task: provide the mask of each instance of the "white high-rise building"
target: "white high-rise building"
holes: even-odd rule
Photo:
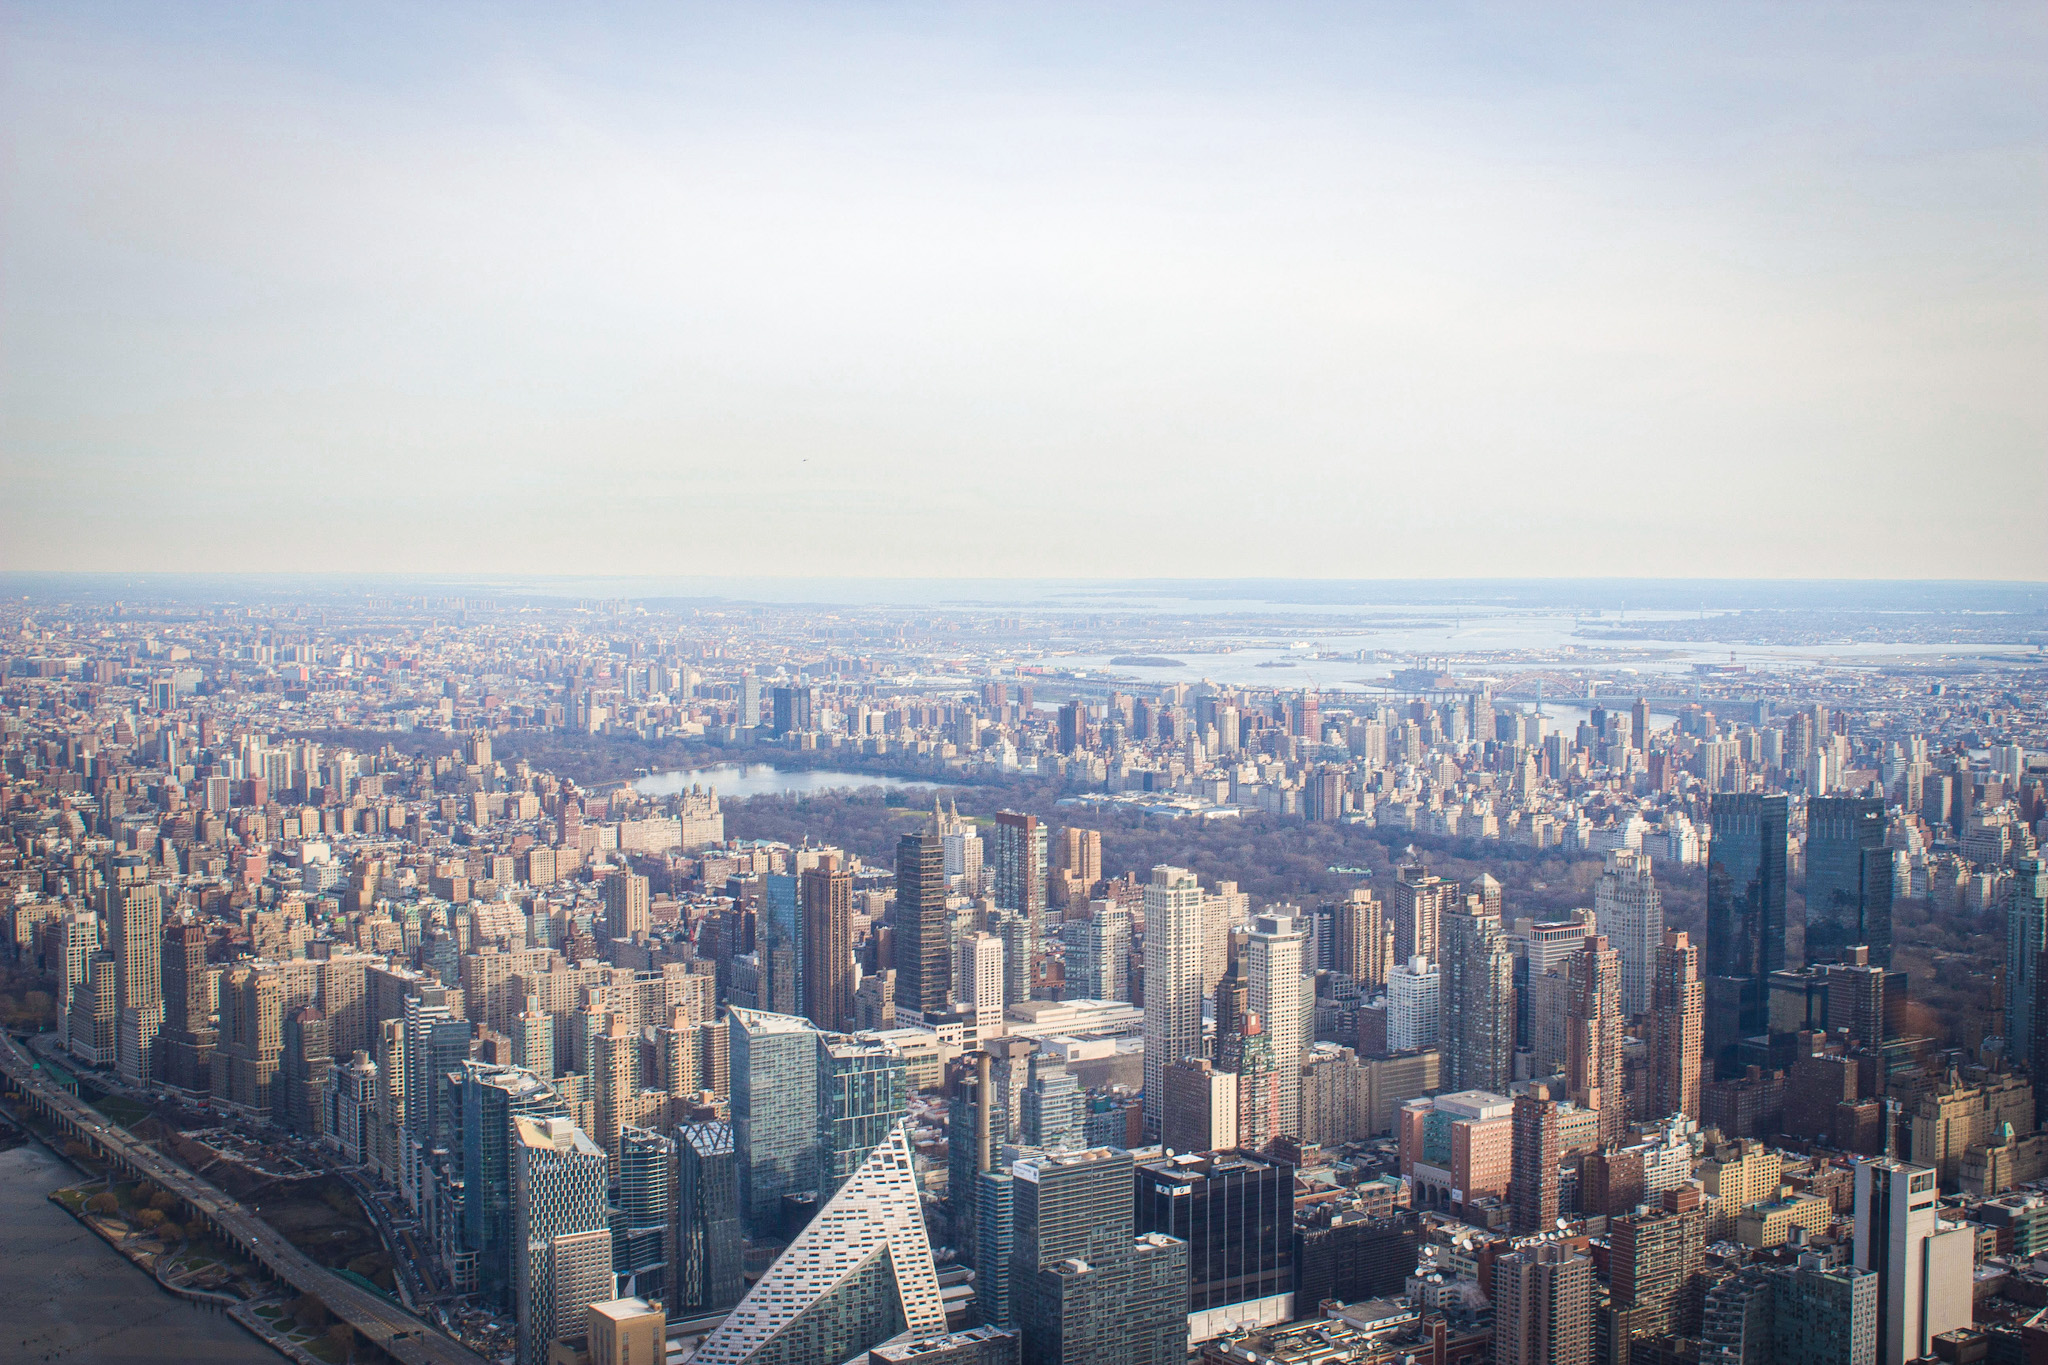
[[[1664,924],[1661,895],[1655,884],[1650,855],[1621,848],[1607,852],[1605,870],[1595,891],[1596,932],[1607,937],[1619,955],[1621,967],[1621,1013],[1627,1019],[1649,1012],[1657,951],[1662,943]]]
[[[1180,1059],[1203,1054],[1202,1017],[1202,914],[1204,897],[1194,872],[1161,864],[1153,869],[1151,882],[1142,889],[1145,915],[1144,1120],[1148,1134],[1159,1133],[1163,1109],[1165,1068]]]
[[[976,1016],[977,1038],[985,1039],[1002,1033],[1005,1005],[1004,944],[996,935],[983,932],[963,936],[957,944],[954,977],[957,1002],[972,1008]]]
[[[74,996],[87,986],[89,961],[100,946],[99,920],[90,910],[79,910],[65,915],[63,922],[63,975],[61,984],[60,1013],[67,1018],[73,1005]]]
[[[1430,1048],[1437,1045],[1440,1019],[1440,978],[1437,966],[1419,954],[1393,969],[1388,980],[1388,1049],[1397,1052]]]
[[[858,1357],[901,1330],[919,1336],[945,1330],[945,1310],[925,1229],[919,1186],[906,1126],[900,1122],[870,1154],[852,1178],[829,1200],[692,1357],[694,1365],[740,1365],[768,1361],[839,1361]]]
[[[1933,1354],[1932,1339],[1940,1333],[1973,1325],[1974,1236],[1970,1228],[1939,1219],[1936,1170],[1887,1157],[1862,1160],[1856,1166],[1854,1260],[1857,1269],[1878,1272],[1878,1365],[1899,1365]]]
[[[1287,908],[1256,916],[1246,946],[1247,1008],[1265,1020],[1273,1071],[1279,1082],[1278,1116],[1279,1134],[1301,1136],[1300,1072],[1302,1057],[1313,1030],[1304,1031],[1305,982],[1301,969],[1309,933],[1306,920]]]
[[[513,1268],[518,1329],[518,1365],[544,1365],[554,1340],[583,1333],[587,1305],[617,1297],[611,1274],[611,1236],[607,1205],[608,1160],[605,1152],[566,1117],[513,1117],[514,1226]]]
[[[1131,918],[1128,910],[1112,900],[1091,900],[1085,919],[1068,924],[1067,981],[1069,998],[1128,1001],[1129,997],[1129,954],[1131,939]]]

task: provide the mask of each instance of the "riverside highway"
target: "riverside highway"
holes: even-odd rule
[[[51,1081],[11,1035],[0,1034],[0,1068],[42,1111],[112,1157],[125,1169],[153,1182],[181,1199],[277,1278],[322,1300],[331,1312],[404,1365],[486,1365],[483,1358],[381,1296],[340,1278],[306,1257],[259,1217],[173,1160],[167,1158]]]

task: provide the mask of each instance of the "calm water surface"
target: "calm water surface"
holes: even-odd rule
[[[173,1296],[46,1198],[49,1192],[79,1180],[77,1172],[39,1145],[32,1143],[0,1154],[0,1361],[84,1365],[158,1365],[172,1361],[203,1361],[213,1365],[279,1365],[283,1359],[227,1317]]]
[[[790,794],[800,795],[875,786],[891,789],[943,785],[888,776],[832,770],[784,771],[766,763],[758,763],[666,772],[647,776],[633,783],[636,790],[652,795],[663,795],[689,789],[693,784],[716,788],[721,797],[745,797]]]

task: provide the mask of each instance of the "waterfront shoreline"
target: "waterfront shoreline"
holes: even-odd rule
[[[330,1365],[263,1331],[253,1302],[210,1291],[194,1289],[170,1283],[159,1273],[153,1259],[145,1261],[144,1254],[124,1245],[81,1206],[74,1211],[59,1195],[79,1191],[77,1185],[65,1184],[45,1193],[41,1200],[65,1213],[74,1224],[91,1233],[129,1268],[145,1275],[156,1288],[181,1304],[214,1311],[236,1323],[239,1336],[246,1336],[271,1353],[294,1360],[299,1365]],[[82,1166],[57,1146],[29,1119],[11,1109],[0,1110],[12,1126],[25,1135],[27,1141],[0,1153],[1,1158],[17,1150],[41,1150],[63,1171],[70,1171],[87,1184],[107,1178]]]

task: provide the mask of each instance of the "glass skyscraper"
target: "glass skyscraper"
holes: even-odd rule
[[[678,1283],[672,1305],[682,1316],[696,1316],[726,1309],[738,1302],[743,1292],[738,1173],[733,1133],[729,1126],[716,1122],[701,1122],[677,1126],[676,1262]]]
[[[1136,1228],[1141,1231],[1162,1233],[1188,1242],[1189,1298],[1184,1310],[1191,1316],[1192,1341],[1209,1340],[1237,1321],[1284,1322],[1294,1317],[1293,1165],[1251,1153],[1225,1152],[1207,1156],[1184,1155],[1148,1162],[1136,1167]]]
[[[463,1206],[463,1244],[477,1256],[478,1289],[488,1302],[507,1308],[513,1303],[512,1236],[514,1209],[511,1150],[515,1119],[567,1115],[566,1109],[554,1089],[522,1068],[498,1066],[469,1061],[461,1067]]]
[[[1739,1040],[1768,1032],[1768,977],[1785,963],[1789,797],[1746,794],[1721,794],[1713,797],[1707,873],[1707,1052],[1722,1076],[1730,1073]]]
[[[1814,797],[1807,802],[1805,962],[1841,962],[1849,945],[1868,945],[1870,964],[1889,967],[1892,955],[1892,855],[1886,844],[1885,800],[1872,797]]]
[[[821,1198],[837,1192],[906,1115],[909,1086],[905,1059],[877,1041],[852,1038],[820,1038],[817,1054],[818,1083],[818,1179]]]
[[[803,934],[798,877],[792,874],[768,873],[762,878],[761,937],[757,950],[762,978],[760,1002],[763,1009],[794,1016],[802,1011],[805,998],[803,980]]]
[[[780,1226],[783,1196],[814,1193],[818,1190],[818,1032],[802,1018],[734,1007],[730,1011],[730,1075],[731,1105],[738,1160],[742,1219],[751,1236],[769,1236]]]
[[[621,1129],[618,1200],[613,1220],[613,1273],[621,1278],[632,1277],[629,1292],[636,1297],[669,1300],[665,1271],[672,1260],[669,1243],[674,1228],[675,1142],[660,1133],[627,1125]]]

